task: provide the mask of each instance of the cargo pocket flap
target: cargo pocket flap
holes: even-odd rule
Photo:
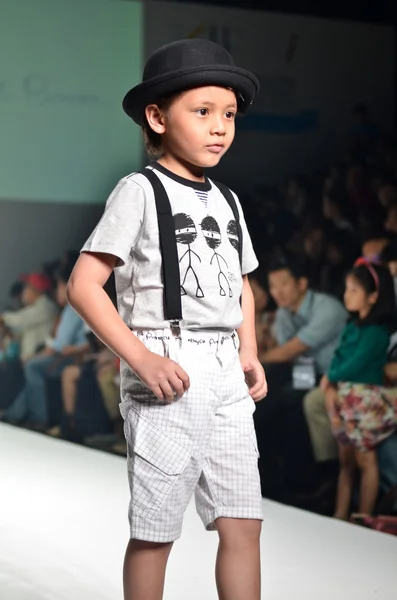
[[[131,434],[131,450],[149,463],[168,475],[180,475],[189,462],[191,455],[191,450],[133,410],[128,415]]]

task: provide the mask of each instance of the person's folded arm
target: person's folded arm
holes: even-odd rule
[[[303,354],[310,348],[302,342],[297,336],[282,345],[262,353],[259,358],[262,363],[290,362]]]

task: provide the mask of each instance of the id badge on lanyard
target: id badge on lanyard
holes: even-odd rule
[[[294,362],[292,372],[292,376],[293,388],[297,390],[309,390],[315,387],[316,383],[316,372],[314,359],[311,357],[301,357]]]

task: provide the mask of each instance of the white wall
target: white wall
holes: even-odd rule
[[[160,45],[188,36],[208,37],[226,45],[233,55],[236,63],[254,71],[262,82],[261,95],[253,112],[289,116],[295,126],[303,121],[294,117],[301,111],[314,111],[314,115],[318,114],[318,124],[297,133],[286,133],[285,117],[276,131],[239,131],[236,141],[217,173],[230,184],[241,188],[241,172],[253,182],[274,182],[290,172],[306,172],[323,166],[340,152],[343,134],[348,126],[350,109],[356,101],[368,103],[377,122],[388,130],[393,126],[394,94],[394,66],[395,60],[394,31],[392,27],[303,17],[278,15],[270,13],[201,5],[154,1],[147,1],[145,5],[145,58]],[[287,59],[287,49],[295,44],[296,48]],[[271,127],[275,127],[275,116],[267,120]]]
[[[7,199],[58,202],[103,203],[107,192],[119,177],[141,166],[141,141],[139,129],[133,126],[121,109],[122,96],[140,80],[142,64],[143,11],[141,2],[118,2],[81,0],[1,0],[0,37],[0,55],[3,59],[0,70],[0,199]]]

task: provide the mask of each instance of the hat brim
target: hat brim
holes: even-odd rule
[[[160,99],[185,90],[203,86],[213,85],[235,89],[238,94],[238,109],[239,113],[245,113],[254,101],[259,90],[259,82],[255,75],[248,71],[234,66],[215,65],[181,70],[145,81],[131,89],[126,95],[123,100],[122,106],[127,115],[139,125],[143,123],[145,107],[156,102]]]

